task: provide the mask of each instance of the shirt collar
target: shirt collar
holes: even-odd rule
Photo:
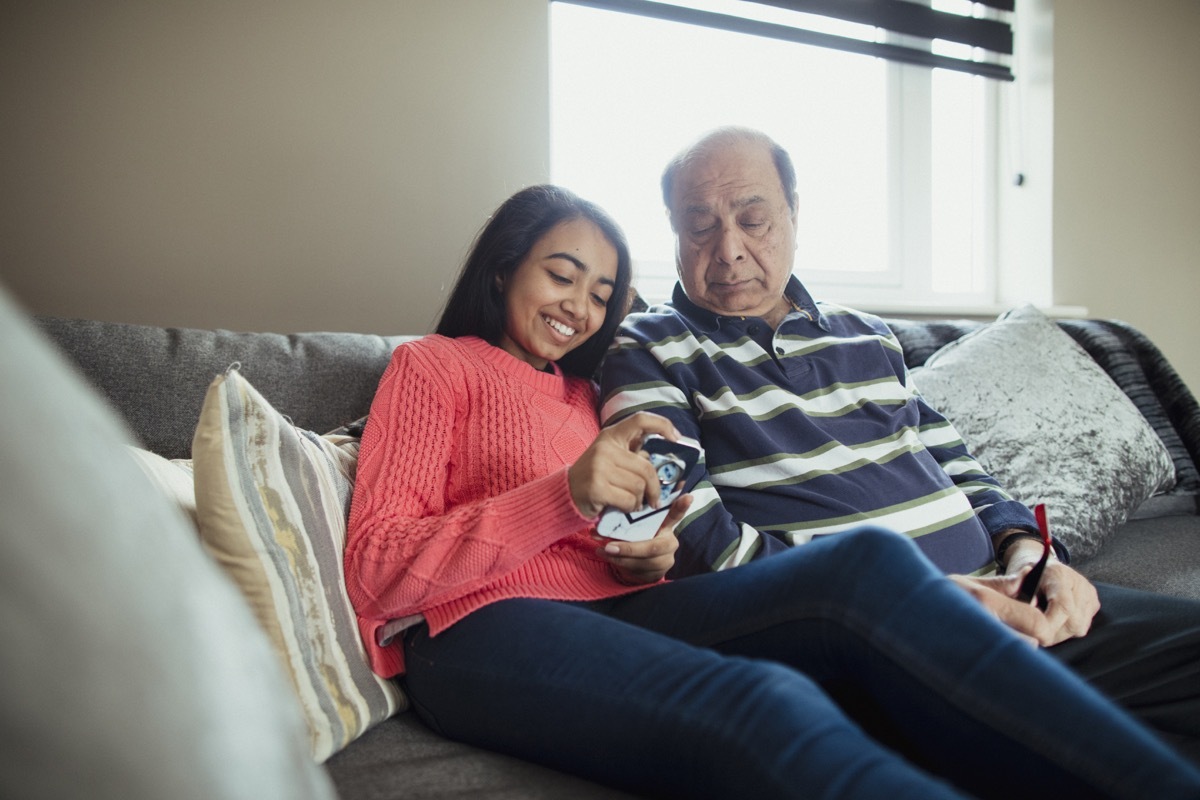
[[[791,275],[785,287],[784,294],[789,301],[793,309],[784,319],[781,325],[792,319],[803,318],[813,321],[824,330],[829,331],[828,322],[807,290],[795,275]],[[699,329],[706,332],[713,332],[719,328],[723,319],[743,319],[740,317],[719,315],[697,305],[688,298],[680,282],[676,282],[670,304],[676,311],[689,320]]]

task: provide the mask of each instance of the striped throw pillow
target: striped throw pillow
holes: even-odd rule
[[[312,756],[321,763],[373,726],[408,705],[396,684],[371,672],[344,584],[343,561],[347,517],[358,453],[358,440],[348,436],[321,436],[295,427],[266,401],[234,367],[214,380],[207,393],[192,446],[200,534],[205,545],[241,589],[284,662],[308,723]]]

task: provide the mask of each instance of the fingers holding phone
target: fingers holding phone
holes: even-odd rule
[[[640,451],[650,437],[670,442],[678,438],[678,433],[668,419],[658,415],[641,412],[601,431],[595,440],[567,472],[572,498],[580,512],[587,517],[595,517],[608,507],[630,512],[645,505],[659,507],[661,498],[659,479],[655,468]]]
[[[653,583],[662,579],[674,564],[678,543],[675,533],[675,528],[685,515],[693,500],[692,494],[679,495],[668,507],[663,509],[665,513],[656,534],[651,538],[638,541],[619,541],[608,539],[606,544],[598,548],[597,554],[612,565],[621,581],[628,584],[640,584]]]
[[[682,494],[686,480],[699,459],[700,451],[698,445],[688,440],[672,440],[651,434],[643,440],[639,453],[653,469],[657,495],[653,501],[635,509],[611,506],[604,511],[597,524],[597,532],[604,537],[629,541],[642,541],[653,538],[665,523],[669,506]]]

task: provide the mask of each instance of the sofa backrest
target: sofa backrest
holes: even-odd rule
[[[145,447],[167,458],[190,458],[192,439],[208,384],[232,364],[239,363],[242,374],[280,411],[301,427],[321,434],[365,415],[394,347],[412,336],[384,336],[356,333],[300,333],[291,335],[156,327],[39,316],[37,324],[123,416]]]
[[[168,458],[189,458],[192,437],[207,387],[215,376],[237,362],[244,376],[279,410],[299,426],[322,434],[364,416],[394,347],[415,336],[383,336],[361,333],[254,333],[145,326],[39,316],[35,321],[121,414],[147,448]],[[1124,322],[1095,320],[1063,320],[1058,323],[1096,360],[1135,403],[1164,441],[1175,462],[1181,489],[1200,490],[1200,405],[1159,350],[1148,338]],[[909,367],[918,366],[943,345],[985,325],[973,320],[919,321],[889,318],[884,320],[901,341]]]

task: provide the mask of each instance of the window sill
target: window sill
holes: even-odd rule
[[[858,303],[852,305],[853,308],[883,317],[909,318],[918,320],[925,319],[969,319],[990,321],[1013,307],[1002,305],[975,305],[945,306],[893,303]],[[1047,316],[1053,318],[1087,318],[1088,308],[1081,306],[1051,306],[1038,308]]]

